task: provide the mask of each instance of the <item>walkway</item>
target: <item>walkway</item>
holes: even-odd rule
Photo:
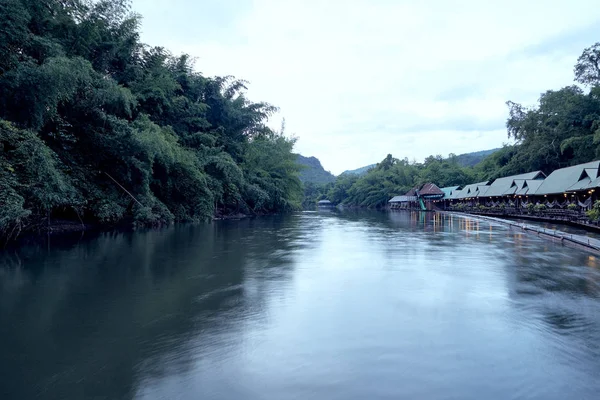
[[[594,253],[600,255],[600,240],[582,235],[569,233],[528,224],[504,219],[473,214],[464,213],[448,212],[451,214],[457,214],[495,222],[502,224],[531,233],[535,233],[541,237],[555,241],[560,242],[564,245],[585,249]]]

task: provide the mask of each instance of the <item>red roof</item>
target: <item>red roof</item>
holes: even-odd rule
[[[444,192],[436,185],[432,183],[427,183],[423,185],[419,191],[419,195],[422,196],[435,196],[444,195]]]
[[[417,186],[406,193],[405,196],[416,196],[416,192],[419,188],[419,186]]]
[[[405,194],[405,196],[416,196],[418,191],[419,196],[430,197],[444,196],[444,192],[436,185],[432,183],[428,183],[415,187]]]

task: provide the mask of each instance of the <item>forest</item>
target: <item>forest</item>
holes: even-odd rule
[[[131,11],[129,0],[4,0],[0,4],[0,240],[6,241],[22,232],[46,229],[57,221],[73,221],[78,224],[117,225],[121,224],[156,225],[179,221],[200,221],[237,213],[254,215],[297,210],[302,203],[302,185],[298,177],[300,169],[292,152],[294,140],[266,126],[267,119],[278,109],[267,103],[250,101],[245,94],[246,82],[230,77],[206,77],[196,71],[193,58],[188,55],[174,55],[166,49],[141,43],[139,32],[141,17]]]
[[[298,155],[293,153],[294,139],[286,136],[283,125],[277,132],[266,124],[277,108],[267,103],[248,100],[246,82],[230,76],[210,77],[202,75],[189,54],[175,55],[163,48],[144,44],[140,39],[141,17],[132,11],[129,0],[3,0],[0,4],[0,242],[9,240],[26,231],[50,230],[61,221],[77,226],[158,225],[179,221],[201,221],[237,214],[256,215],[294,211],[326,198],[337,204],[372,208],[383,207],[392,196],[402,194],[417,184],[432,181],[441,187],[465,184],[533,170],[549,171],[600,157],[600,42],[584,50],[574,68],[575,84],[543,93],[535,106],[529,107],[508,101],[507,137],[513,141],[472,167],[455,157],[430,156],[420,164],[389,155],[365,174],[345,174],[326,184],[301,183]]]
[[[549,90],[541,95],[537,104],[531,107],[524,106],[511,101],[507,102],[509,116],[506,123],[508,137],[514,144],[504,146],[473,166],[464,166],[464,161],[451,154],[446,159],[440,155],[427,157],[422,163],[409,163],[408,159],[399,159],[389,155],[364,175],[340,175],[334,183],[326,185],[306,185],[304,205],[314,204],[317,200],[328,199],[334,203],[355,207],[377,208],[385,206],[391,197],[405,193],[417,184],[432,182],[441,187],[463,185],[531,171],[541,170],[547,174],[556,169],[600,159],[600,42],[583,50],[574,67],[574,84],[558,90]]]

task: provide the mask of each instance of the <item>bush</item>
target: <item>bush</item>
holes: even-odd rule
[[[536,204],[533,209],[534,209],[535,212],[542,212],[546,210],[547,210],[548,207],[544,204]]]
[[[595,201],[592,207],[592,209],[586,212],[587,217],[592,221],[598,221],[600,218],[600,201]]]
[[[569,210],[574,211],[578,209],[578,205],[576,204],[568,204],[567,206],[567,210]]]

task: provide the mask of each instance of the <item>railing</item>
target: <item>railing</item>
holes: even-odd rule
[[[599,222],[591,221],[586,214],[586,210],[582,209],[573,210],[565,209],[553,209],[533,210],[509,206],[503,207],[491,207],[471,206],[460,205],[456,206],[451,206],[446,209],[450,211],[485,214],[503,216],[528,216],[554,220],[575,222],[585,224],[598,225]]]

